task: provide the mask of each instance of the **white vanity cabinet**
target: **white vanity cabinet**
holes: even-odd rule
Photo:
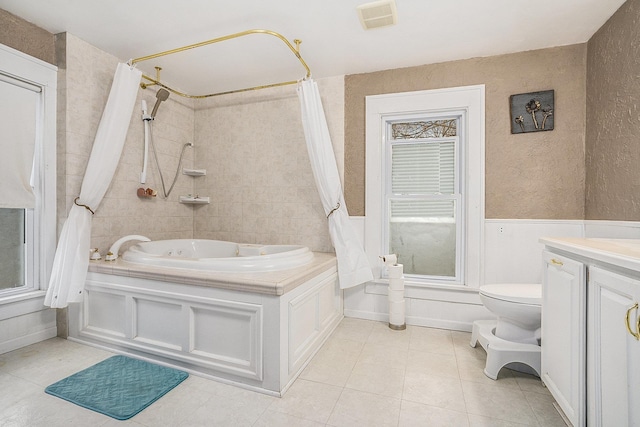
[[[585,349],[585,323],[586,309],[585,264],[544,250],[543,292],[542,309],[542,350],[541,359],[542,379],[571,423],[575,426],[585,425]]]
[[[640,426],[640,353],[638,305],[640,301],[640,279],[618,274],[596,267],[590,267],[588,287],[588,309],[587,340],[588,368],[587,372],[588,418],[590,426]]]
[[[544,238],[540,241],[547,246],[543,254],[544,263],[542,317],[542,380],[574,426],[613,426],[617,427],[640,426],[640,307],[640,241],[607,239]]]

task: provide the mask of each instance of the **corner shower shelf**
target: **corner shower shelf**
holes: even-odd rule
[[[188,195],[190,196],[180,196],[179,201],[180,203],[187,204],[209,204],[210,202],[210,197],[206,197],[192,196]]]
[[[195,176],[202,176],[206,175],[206,169],[191,169],[183,168],[183,173],[184,175]]]

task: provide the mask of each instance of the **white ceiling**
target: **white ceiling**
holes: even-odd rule
[[[14,0],[0,0],[0,7],[53,33],[68,32],[123,60],[127,60],[249,29],[262,28],[279,32],[292,43],[297,38],[302,40],[301,53],[316,78],[381,70],[522,51],[586,42],[625,0],[396,0],[399,22],[395,26],[366,31],[361,28],[355,8],[369,0]],[[155,65],[163,66],[162,80],[191,94],[211,93],[288,80],[296,80],[304,76],[304,69],[280,40],[265,34],[244,37],[143,63],[139,67],[151,74]]]

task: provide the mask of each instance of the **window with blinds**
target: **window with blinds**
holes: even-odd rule
[[[386,238],[390,252],[396,253],[405,267],[405,274],[445,281],[450,280],[455,281],[460,270],[457,265],[462,207],[459,156],[460,148],[459,117],[451,117],[387,122],[387,138],[388,144],[386,164],[386,191],[388,230]]]
[[[33,307],[40,306],[44,296],[40,291],[46,289],[56,246],[56,102],[57,68],[20,52],[0,44],[0,149],[2,153],[0,162],[0,306],[7,307],[14,318],[34,311]]]

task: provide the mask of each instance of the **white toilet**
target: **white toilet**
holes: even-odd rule
[[[487,353],[487,360],[484,372],[489,378],[496,379],[501,368],[510,363],[520,363],[529,366],[539,377],[541,373],[540,360],[540,335],[542,288],[540,284],[494,284],[480,287],[480,298],[486,308],[497,316],[497,320],[479,320],[474,322],[470,344],[473,348],[479,342]]]

